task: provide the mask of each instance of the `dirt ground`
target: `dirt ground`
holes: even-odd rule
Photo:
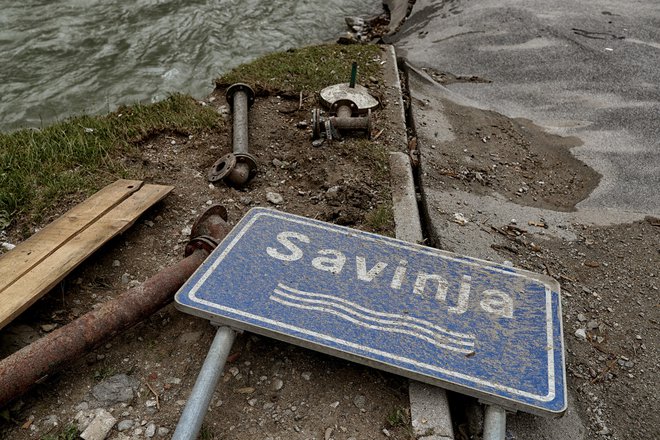
[[[265,206],[386,235],[393,235],[387,152],[395,149],[387,130],[373,142],[354,135],[316,147],[312,146],[309,116],[317,99],[308,96],[300,107],[299,97],[259,96],[250,111],[250,151],[258,158],[259,173],[246,189],[229,188],[223,183],[209,184],[206,175],[213,162],[231,150],[231,121],[223,90],[216,90],[202,105],[213,106],[226,121],[223,129],[191,137],[181,133],[161,133],[139,142],[138,153],[124,162],[147,182],[174,185],[174,192],[144,215],[129,231],[106,245],[61,284],[0,333],[3,356],[92,309],[182,258],[182,253],[193,221],[212,203],[222,203],[228,210],[233,225],[252,207]],[[407,380],[280,342],[244,333],[235,341],[224,375],[212,401],[200,438],[207,439],[323,439],[408,438],[407,415]],[[110,412],[118,421],[109,439],[170,438],[215,332],[207,321],[181,313],[171,305],[43,381],[8,407],[0,426],[0,437],[13,439],[66,438],[67,427],[98,406]],[[98,399],[94,386],[120,381],[128,395],[125,399],[113,402]],[[376,96],[384,96],[382,78],[370,78],[368,85]],[[388,124],[375,112],[374,135]],[[267,192],[280,194],[283,201],[277,204],[267,200]]]

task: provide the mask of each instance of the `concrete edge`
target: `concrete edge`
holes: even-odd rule
[[[398,151],[389,153],[390,174],[396,238],[415,243],[422,243],[424,239],[416,193],[412,166],[408,154]],[[409,387],[409,396],[412,428],[416,438],[427,440],[453,440],[454,436],[447,394],[444,389],[411,380]],[[389,58],[387,65],[394,66],[394,71],[389,74],[388,88],[391,84],[397,91],[399,106],[401,110],[397,124],[402,124],[404,136],[397,140],[407,152],[406,120],[403,104],[401,83],[396,66],[396,56],[393,46],[389,46],[386,51]]]

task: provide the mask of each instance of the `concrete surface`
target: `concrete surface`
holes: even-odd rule
[[[489,83],[457,83],[449,85],[448,89],[473,101],[482,108],[492,109],[510,117],[525,117],[555,134],[578,136],[584,144],[572,152],[604,177],[589,198],[578,204],[579,209],[608,209],[654,214],[660,213],[660,127],[657,121],[660,105],[660,3],[655,0],[624,2],[609,0],[578,2],[567,0],[484,0],[477,2],[462,0],[417,0],[410,15],[398,32],[388,40],[394,42],[398,54],[417,67],[428,67],[457,75],[476,76],[493,81]]]
[[[465,255],[502,262],[503,258],[490,248],[494,237],[479,227],[479,220],[488,217],[491,224],[507,224],[514,217],[520,225],[543,217],[551,227],[536,233],[554,235],[570,240],[575,238],[574,223],[605,224],[629,222],[660,213],[660,106],[660,6],[656,0],[640,0],[632,3],[603,0],[576,2],[565,0],[482,0],[478,2],[463,0],[417,0],[410,15],[396,33],[385,40],[395,45],[398,55],[415,67],[408,69],[412,117],[421,155],[419,182],[423,196],[423,220],[445,249]],[[443,99],[474,107],[496,111],[506,116],[527,118],[553,134],[578,137],[583,143],[571,152],[602,175],[599,185],[587,198],[578,204],[576,212],[560,212],[521,206],[496,195],[482,196],[440,186],[424,176],[433,171],[429,163],[442,160],[439,151],[428,148],[434,143],[452,140],[451,126],[444,114]],[[521,413],[509,415],[507,422],[507,438],[569,440],[586,438],[586,428],[576,411],[569,392],[569,409],[562,419],[547,419]],[[423,72],[421,68],[486,80],[482,82],[458,82],[443,87]],[[449,220],[456,211],[472,221],[461,227]]]

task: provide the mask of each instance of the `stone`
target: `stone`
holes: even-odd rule
[[[117,421],[109,412],[101,408],[96,410],[96,414],[94,418],[80,436],[85,440],[105,440],[108,435]]]
[[[284,384],[282,380],[278,378],[277,378],[273,380],[272,384],[272,388],[274,391],[278,391],[282,389]]]
[[[359,409],[364,409],[364,408],[366,404],[366,398],[364,395],[360,394],[358,396],[357,394],[353,400],[354,405]]]
[[[311,373],[309,372],[303,372],[301,375],[304,380],[309,381],[311,378]]]
[[[252,202],[252,198],[245,196],[241,196],[243,197],[239,197],[239,202],[244,205],[247,206],[251,204]]]
[[[323,139],[317,139],[312,142],[312,146],[315,147],[321,147],[323,145],[324,141]]]
[[[266,195],[266,199],[271,203],[277,205],[283,204],[284,200],[282,196],[278,193],[274,192],[267,192]]]
[[[140,381],[125,374],[119,374],[106,379],[92,388],[92,395],[101,405],[105,406],[120,403],[130,403],[134,397],[134,391],[136,391],[140,384]]]
[[[59,426],[59,419],[56,414],[55,416],[54,414],[48,416],[43,419],[42,419],[41,423],[42,427],[48,430],[53,428]]]
[[[121,280],[122,284],[128,284],[130,280],[130,275],[128,273],[124,273],[121,277]]]
[[[113,260],[112,267],[120,267],[121,265],[120,261],[118,260]]]
[[[145,429],[145,436],[148,438],[150,438],[154,436],[156,432],[156,425],[152,422],[148,424]]]
[[[170,429],[169,429],[165,427],[159,427],[157,430],[157,435],[160,437],[165,437],[170,433]]]
[[[126,431],[130,429],[134,426],[134,421],[130,419],[126,419],[121,421],[117,424],[117,430],[121,432]]]
[[[579,329],[575,331],[575,335],[577,339],[582,341],[586,341],[587,336],[586,335],[586,330],[582,328]]]
[[[580,322],[585,322],[587,319],[585,315],[581,313],[580,312],[577,316],[577,320]]]
[[[57,324],[42,324],[41,327],[42,331],[46,332],[50,332],[57,328]]]
[[[587,324],[586,326],[588,330],[592,330],[598,328],[598,322],[595,320],[590,320]]]
[[[335,430],[331,427],[328,427],[325,431],[324,436],[324,440],[330,440],[334,431]]]

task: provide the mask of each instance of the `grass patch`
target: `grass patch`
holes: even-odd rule
[[[393,209],[391,202],[387,202],[378,205],[366,215],[365,220],[367,225],[375,232],[382,235],[393,237],[395,227]]]
[[[74,440],[78,439],[79,431],[75,425],[70,425],[65,428],[59,432],[55,434],[50,434],[46,435],[41,438],[43,440]]]
[[[80,116],[56,123],[41,130],[27,129],[9,133],[0,133],[0,225],[6,226],[20,216],[26,216],[28,220],[38,221],[41,215],[74,195],[87,196],[119,177],[131,178],[130,172],[122,167],[117,159],[121,153],[147,136],[163,131],[193,134],[203,129],[218,126],[220,119],[214,110],[199,105],[194,99],[181,95],[172,95],[166,100],[150,105],[140,104],[122,107],[115,112],[104,116]]]
[[[387,417],[387,423],[388,427],[392,428],[396,427],[405,426],[409,423],[409,418],[408,411],[404,408],[399,406],[395,406],[392,410]]]
[[[266,91],[274,93],[293,93],[318,91],[325,87],[333,84],[349,82],[352,62],[358,62],[358,83],[363,82],[365,78],[380,76],[380,48],[375,45],[343,45],[332,44],[312,46],[266,55],[252,62],[237,67],[216,80],[216,86],[225,87],[236,82],[242,82],[252,85],[257,93]]]

